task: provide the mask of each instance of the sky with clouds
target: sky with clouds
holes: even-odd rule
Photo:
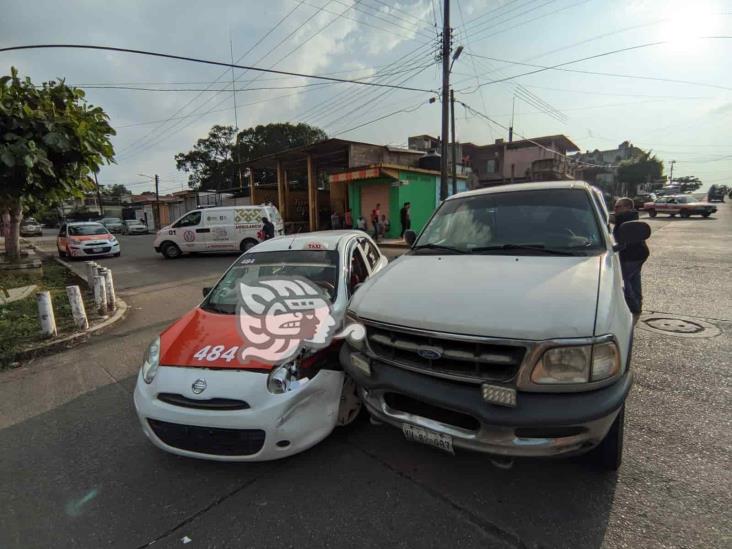
[[[456,111],[458,140],[484,144],[506,136],[515,99],[515,135],[529,137],[564,133],[583,150],[613,148],[625,140],[656,152],[665,162],[676,160],[674,175],[698,175],[708,185],[732,182],[732,0],[697,0],[451,0],[451,18],[456,44],[465,48],[452,70],[456,99],[490,116],[494,124],[460,107]],[[271,122],[305,122],[324,128],[329,135],[375,143],[403,145],[410,134],[440,134],[440,103],[428,103],[440,86],[440,68],[435,59],[443,0],[128,0],[4,0],[0,24],[0,47],[57,43],[80,43],[148,50],[226,62],[266,68],[402,85],[428,91],[408,91],[335,83],[242,70],[234,70],[238,127]],[[215,124],[236,124],[231,70],[220,67],[114,52],[62,49],[0,52],[4,74],[13,65],[37,82],[62,77],[69,83],[85,87],[89,101],[106,109],[116,130],[117,163],[102,170],[100,184],[122,183],[135,192],[153,189],[150,181],[139,174],[160,174],[162,191],[179,190],[187,185],[187,175],[176,171],[174,155],[187,150]],[[538,72],[540,67],[552,66],[626,48],[632,49]]]

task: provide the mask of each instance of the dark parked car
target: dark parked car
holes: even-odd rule
[[[722,186],[712,185],[708,192],[708,202],[724,202],[725,193],[724,192],[725,189]]]

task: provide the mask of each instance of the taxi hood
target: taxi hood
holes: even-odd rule
[[[264,370],[269,371],[274,366],[252,360],[243,365],[239,358],[244,343],[237,324],[238,316],[208,312],[198,307],[185,315],[160,334],[161,351],[160,364],[166,366],[175,366]],[[222,349],[219,353],[211,352],[214,347]],[[232,348],[236,349],[227,355]],[[205,352],[201,350],[208,347]]]
[[[412,328],[467,335],[535,340],[593,336],[594,329],[602,255],[590,256],[460,255],[405,255],[395,261],[360,288],[353,297],[349,309],[362,318]]]

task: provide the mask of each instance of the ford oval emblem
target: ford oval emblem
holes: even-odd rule
[[[192,385],[192,390],[194,394],[199,394],[203,392],[207,387],[207,382],[203,379],[197,379]]]
[[[422,346],[417,348],[417,354],[421,357],[427,360],[439,360],[442,356],[442,349],[438,347]]]

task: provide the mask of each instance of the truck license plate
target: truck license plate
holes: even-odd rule
[[[454,454],[452,437],[444,434],[407,424],[403,424],[403,432],[406,439],[435,447],[444,451]]]

